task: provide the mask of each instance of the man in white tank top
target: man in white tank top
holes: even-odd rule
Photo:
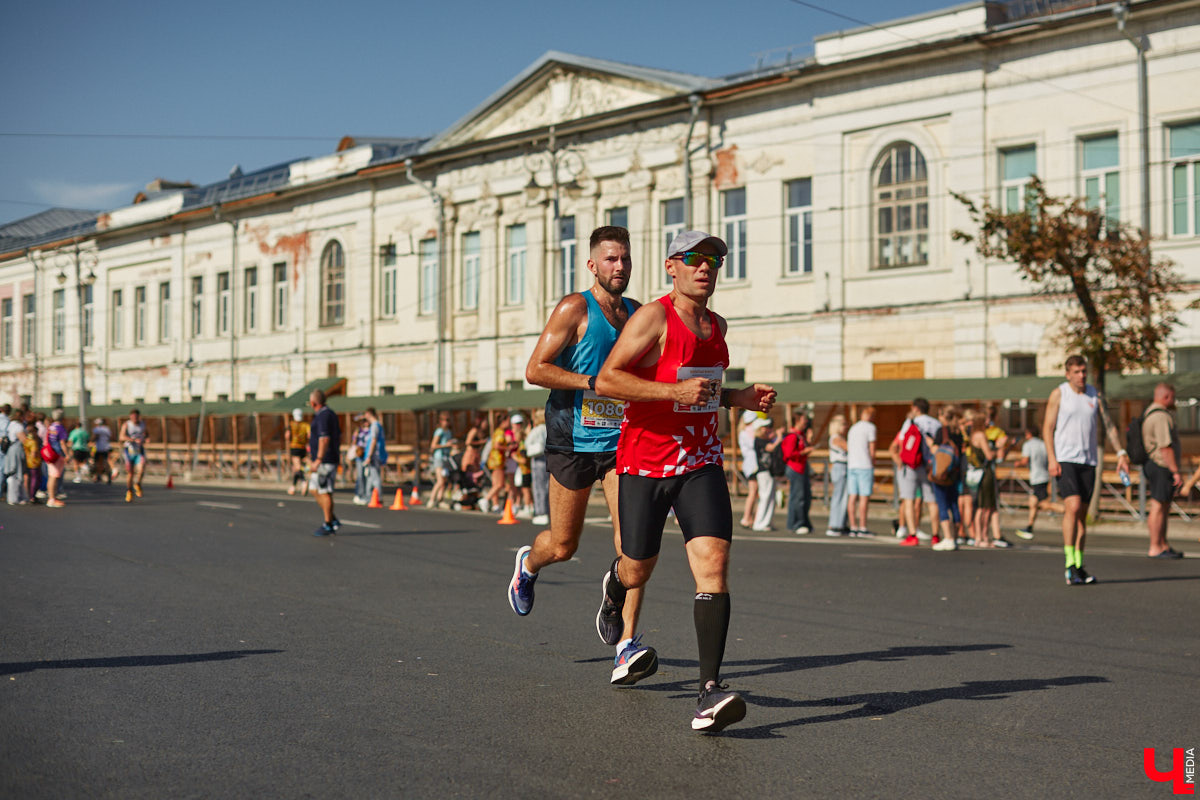
[[[1096,579],[1083,568],[1083,554],[1086,536],[1086,513],[1091,500],[1098,461],[1097,419],[1103,420],[1108,439],[1118,456],[1118,469],[1129,470],[1127,452],[1121,447],[1117,432],[1095,388],[1087,383],[1087,361],[1080,355],[1071,355],[1066,362],[1066,380],[1050,393],[1043,426],[1043,437],[1046,445],[1050,475],[1057,479],[1058,489],[1063,501],[1063,536],[1066,565],[1065,579],[1068,586],[1094,583]]]

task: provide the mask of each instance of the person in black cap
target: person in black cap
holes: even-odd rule
[[[691,725],[696,731],[715,732],[745,717],[745,700],[719,681],[730,617],[730,599],[727,579],[733,517],[723,466],[723,444],[718,432],[718,408],[722,406],[765,412],[771,410],[777,393],[770,385],[756,384],[736,390],[723,388],[724,369],[729,365],[725,320],[707,308],[728,249],[721,239],[699,231],[683,231],[670,243],[665,267],[674,284],[670,293],[633,313],[596,379],[597,393],[627,402],[617,453],[619,523],[622,552],[602,578],[602,603],[596,619],[598,629],[618,628],[627,591],[646,585],[657,561],[667,514],[674,508],[695,580],[694,619],[699,654],[700,694]]]

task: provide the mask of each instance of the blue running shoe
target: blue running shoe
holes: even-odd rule
[[[738,693],[725,691],[729,686],[711,683],[700,692],[697,709],[692,721],[693,730],[705,732],[717,732],[732,724],[742,720],[745,716],[746,708],[744,699]]]
[[[334,527],[332,523],[324,523],[321,527],[314,531],[313,536],[322,537],[332,535],[337,531],[336,527]]]
[[[528,615],[532,609],[534,601],[534,585],[538,575],[527,575],[522,567],[525,557],[531,550],[531,546],[526,546],[519,549],[516,555],[513,575],[508,588],[508,600],[514,612],[521,616]]]
[[[611,684],[618,685],[631,685],[646,677],[655,674],[658,668],[658,658],[656,652],[653,648],[643,645],[641,641],[641,634],[637,634],[621,651],[614,660],[614,668],[612,673]]]

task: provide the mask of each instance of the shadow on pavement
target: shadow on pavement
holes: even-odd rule
[[[1057,687],[1109,682],[1106,678],[1095,676],[1065,676],[1057,678],[969,682],[950,687],[906,692],[885,692],[810,700],[796,700],[759,695],[749,692],[741,692],[747,703],[772,708],[818,709],[832,707],[855,706],[837,713],[826,713],[763,726],[727,730],[723,735],[733,738],[754,739],[782,738],[777,733],[780,729],[818,723],[837,722],[861,718],[874,718],[946,700],[1002,700],[1017,692],[1041,691]]]
[[[150,667],[217,661],[235,660],[254,655],[274,654],[284,652],[280,650],[244,650],[242,651],[223,651],[207,653],[167,655],[150,655],[60,660],[49,660],[26,662],[0,663],[0,675],[9,675],[46,669]]]
[[[1200,580],[1200,575],[1184,575],[1180,576],[1158,576],[1139,578],[1109,579],[1098,579],[1095,585],[1138,583],[1142,583],[1166,581],[1193,581]]]

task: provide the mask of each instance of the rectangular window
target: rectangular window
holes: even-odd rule
[[[798,381],[812,381],[812,366],[808,364],[800,364],[798,365],[785,365],[784,370],[784,380],[789,382]]]
[[[231,321],[230,317],[231,307],[231,289],[230,272],[222,272],[217,274],[217,307],[216,330],[218,335],[229,333]]]
[[[53,316],[52,321],[52,349],[54,353],[63,353],[66,347],[65,336],[66,319],[65,298],[65,289],[58,289],[53,292],[52,301]]]
[[[1022,376],[1032,376],[1037,374],[1036,365],[1036,354],[1009,354],[1004,356],[1005,377]]]
[[[420,313],[428,315],[436,313],[437,309],[439,283],[438,244],[438,239],[425,239],[420,241]]]
[[[381,316],[385,318],[392,318],[396,316],[397,308],[397,267],[396,256],[392,247],[391,251],[381,256]]]
[[[119,289],[112,291],[112,296],[110,320],[110,338],[111,346],[115,348],[123,346],[124,313],[123,300],[123,290]]]
[[[559,242],[560,250],[558,284],[558,295],[561,297],[576,292],[576,265],[577,247],[575,225],[575,216],[560,218]]]
[[[13,342],[15,329],[14,318],[14,303],[12,297],[0,299],[0,357],[9,358],[13,357],[15,349]]]
[[[746,276],[746,188],[726,190],[722,192],[722,214],[724,237],[728,250],[726,258],[724,277],[728,280],[744,280]]]
[[[745,368],[726,368],[723,379],[726,386],[745,382]]]
[[[63,404],[64,396],[63,392],[53,392],[51,395],[51,404],[53,408],[61,408]]]
[[[524,387],[524,383],[523,379],[510,379],[505,381],[505,390],[522,390]]]
[[[524,294],[527,259],[527,247],[526,228],[524,224],[507,226],[507,303],[511,305],[518,305],[524,302]]]
[[[812,270],[812,205],[811,178],[786,181],[786,207],[785,218],[787,251],[785,265],[786,275],[797,275],[810,274]]]
[[[1028,209],[1027,187],[1031,176],[1036,175],[1036,146],[1031,145],[1001,150],[1001,174],[1002,206],[1004,213],[1015,213]]]
[[[146,340],[147,326],[147,290],[145,286],[135,287],[134,320],[134,344],[144,344]]]
[[[478,382],[461,382],[460,385],[460,391],[465,392],[474,392],[478,390]]]
[[[83,285],[83,309],[82,320],[83,324],[82,341],[84,348],[91,348],[94,344],[94,287],[90,284]]]
[[[606,225],[622,227],[628,228],[628,207],[622,206],[609,209],[606,213]]]
[[[191,280],[191,315],[190,328],[192,337],[197,337],[201,336],[203,329],[202,325],[203,319],[203,276],[194,276]]]
[[[463,257],[463,266],[461,306],[464,310],[474,310],[478,308],[479,298],[479,286],[481,270],[481,241],[479,232],[470,232],[463,235],[462,245]]]
[[[253,333],[258,327],[257,309],[258,301],[257,267],[250,267],[245,269],[244,276],[244,331]]]
[[[662,238],[663,248],[662,257],[657,266],[662,276],[662,285],[670,287],[673,281],[670,276],[661,266],[672,253],[668,252],[669,246],[674,237],[685,229],[684,210],[684,201],[682,197],[663,201],[660,205],[660,212],[662,223]]]
[[[35,295],[29,294],[22,296],[22,355],[33,355],[36,351],[36,344]]]
[[[273,323],[273,327],[277,330],[282,330],[286,328],[288,323],[288,297],[287,266],[285,262],[273,264]]]
[[[418,393],[434,393],[434,384],[418,384]]]
[[[1080,140],[1080,155],[1082,194],[1089,209],[1102,211],[1108,225],[1115,226],[1120,218],[1119,142],[1117,134],[1109,134]]]
[[[1200,121],[1187,124],[1171,126],[1169,130],[1168,153],[1170,174],[1169,181],[1171,188],[1171,234],[1179,236],[1200,236]]]
[[[171,328],[170,282],[161,282],[159,286],[158,299],[158,341],[163,344],[170,340]]]

